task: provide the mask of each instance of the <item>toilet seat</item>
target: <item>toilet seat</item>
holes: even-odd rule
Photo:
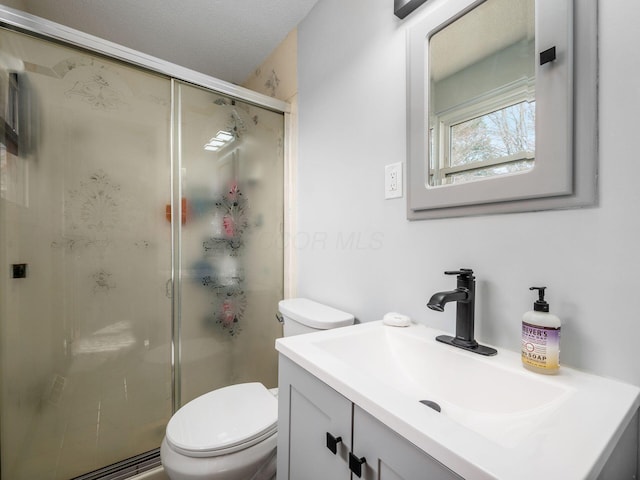
[[[245,383],[228,386],[205,394],[187,403],[176,412],[167,425],[166,434],[167,443],[177,452],[190,457],[214,457],[239,451],[254,445],[275,434],[277,429],[277,398],[260,383]]]

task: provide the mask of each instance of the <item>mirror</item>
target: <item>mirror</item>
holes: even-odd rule
[[[483,179],[494,176],[525,172],[533,168],[535,155],[535,96],[534,39],[535,31],[534,0],[487,0],[430,37],[429,42],[430,71],[429,76],[429,147],[430,151],[428,185],[433,187]]]
[[[596,199],[597,117],[597,0],[443,0],[424,12],[422,18],[408,31],[408,158],[407,163],[408,219],[418,219],[575,207],[592,205]]]

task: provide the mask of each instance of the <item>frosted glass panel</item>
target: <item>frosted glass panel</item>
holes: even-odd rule
[[[277,385],[277,357],[273,342],[283,333],[274,316],[283,293],[283,115],[175,81],[96,55],[0,28],[0,480],[66,480],[159,448],[172,408],[214,388],[254,380],[273,388]],[[172,341],[177,353],[172,366]],[[170,151],[172,130],[176,147]]]
[[[164,211],[170,200],[170,81],[115,62],[14,32],[0,30],[0,88],[2,124],[0,156],[0,325],[2,480],[67,479],[158,447],[171,411],[171,370],[170,366],[171,300],[167,286],[171,273],[171,230]]]
[[[177,95],[180,100],[180,152],[183,196],[181,322],[181,404],[214,388],[242,382],[259,381],[271,388],[277,386],[277,358],[273,342],[282,335],[281,325],[275,320],[277,304],[283,295],[283,256],[282,241],[283,209],[283,115],[184,84],[177,84]]]

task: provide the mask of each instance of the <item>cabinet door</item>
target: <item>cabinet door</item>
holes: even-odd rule
[[[279,404],[277,480],[350,480],[350,473],[347,464],[347,457],[351,444],[351,426],[352,404],[344,397],[281,355],[279,365]],[[328,435],[339,441],[335,442],[335,453],[329,448],[333,442]]]
[[[463,479],[408,441],[397,434],[357,406],[354,406],[353,421],[353,453],[359,458],[364,457],[366,462],[362,467],[362,479],[369,480],[458,480]],[[352,478],[356,479],[355,473]]]

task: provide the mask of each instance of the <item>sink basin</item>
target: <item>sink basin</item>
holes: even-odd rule
[[[522,367],[519,352],[500,349],[497,356],[482,356],[435,341],[435,337],[446,333],[417,324],[405,328],[387,326],[378,321],[332,330],[280,339],[275,342],[278,352],[304,368],[402,436],[465,478],[482,479],[517,478],[521,480],[542,478],[595,479],[640,405],[640,388],[562,366],[558,375],[546,376],[527,371]],[[431,408],[420,401],[433,402],[441,411]]]
[[[355,330],[333,338],[318,339],[312,343],[316,347],[364,374],[370,375],[386,385],[416,401],[429,400],[439,405],[442,413],[482,435],[506,446],[512,446],[525,437],[550,410],[558,406],[575,391],[570,387],[559,384],[539,375],[534,376],[522,369],[507,368],[499,362],[437,342],[421,328],[382,328],[364,332]]]
[[[525,372],[506,368],[491,359],[478,358],[435,341],[431,338],[418,335],[421,329],[387,328],[381,331],[353,332],[339,337],[315,341],[314,345],[350,365],[376,377],[390,386],[418,399],[427,399],[480,414],[504,415],[529,412],[558,403],[571,392],[570,388],[549,382],[543,377],[533,378]]]

